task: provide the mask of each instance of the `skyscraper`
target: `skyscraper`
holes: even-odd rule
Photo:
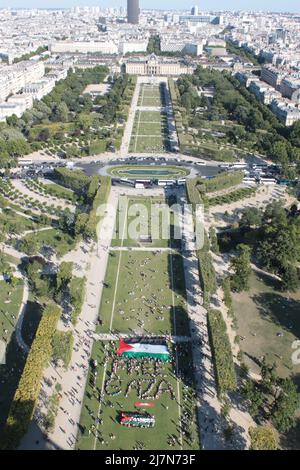
[[[198,7],[199,6],[193,6],[191,10],[191,15],[196,16],[198,16],[198,10],[199,12]]]
[[[127,0],[127,19],[128,23],[134,24],[138,24],[139,22],[139,11],[140,13],[139,4],[139,0]]]

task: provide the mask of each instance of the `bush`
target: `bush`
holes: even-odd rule
[[[251,440],[251,445],[250,450],[278,450],[278,435],[276,431],[272,427],[268,426],[258,426],[256,427],[252,427],[249,429],[249,433]]]

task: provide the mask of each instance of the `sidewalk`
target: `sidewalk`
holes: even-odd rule
[[[118,194],[115,188],[112,188],[108,202],[112,208],[112,212],[105,215],[102,222],[102,232],[104,236],[100,238],[96,247],[89,254],[89,268],[86,274],[87,281],[86,298],[76,326],[73,327],[74,345],[70,365],[67,371],[61,367],[54,368],[52,364],[45,372],[38,404],[34,419],[26,435],[21,442],[19,449],[61,449],[69,450],[74,448],[77,434],[85,388],[89,362],[98,313],[109,253],[109,248],[114,228],[118,199]],[[60,404],[55,423],[55,430],[45,438],[39,424],[39,419],[46,410],[46,406],[50,396],[54,393],[55,383],[60,383],[62,387]]]

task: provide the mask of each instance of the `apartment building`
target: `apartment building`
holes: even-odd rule
[[[289,126],[293,125],[296,121],[300,120],[300,109],[288,103],[283,100],[273,100],[271,104],[271,108],[274,113],[277,117],[284,125]]]
[[[80,53],[84,54],[91,53],[114,54],[118,54],[118,45],[111,41],[57,41],[49,44],[49,49],[52,54],[59,53]]]
[[[259,81],[258,77],[257,79],[253,74],[250,73],[238,72],[235,75],[235,77],[241,84],[247,88],[249,87],[251,82],[255,81]]]
[[[267,83],[273,87],[277,89],[280,87],[281,82],[285,76],[287,74],[283,72],[274,67],[263,67],[261,71],[261,80],[262,80]]]
[[[179,52],[185,54],[190,54],[198,56],[203,54],[203,43],[201,42],[189,41],[185,40],[181,41],[175,40],[171,38],[161,39],[161,51],[164,52]]]
[[[10,95],[18,92],[28,84],[40,79],[44,76],[45,72],[45,67],[43,62],[24,61],[14,65],[8,66],[1,68],[0,73],[0,102],[3,101]]]
[[[259,101],[260,101],[264,104],[268,105],[269,104],[275,99],[279,99],[281,98],[281,94],[273,88],[258,80],[252,80],[249,86],[249,91],[253,93]]]
[[[137,52],[147,52],[148,40],[144,40],[138,41],[139,40],[135,41],[121,41],[119,44],[118,49],[119,53],[123,54],[124,55],[128,53]]]
[[[291,78],[284,78],[281,83],[280,90],[282,94],[282,96],[288,98],[295,103],[300,103],[300,79],[296,80]]]

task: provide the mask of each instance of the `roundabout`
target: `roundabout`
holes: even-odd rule
[[[120,178],[134,179],[138,178],[175,179],[186,177],[190,174],[190,170],[182,167],[177,166],[147,165],[122,165],[107,169],[107,174],[113,177]]]

